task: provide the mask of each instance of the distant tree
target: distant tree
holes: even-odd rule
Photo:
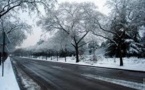
[[[56,32],[53,38],[53,40],[59,49],[59,56],[65,57],[65,62],[66,60],[66,56],[72,54],[70,53],[74,52],[74,48],[72,46],[70,40],[71,42],[71,40],[70,36],[66,33],[64,31],[60,30],[61,31]]]
[[[99,47],[98,42],[96,39],[97,38],[91,38],[89,41],[88,45],[89,53],[91,54],[95,54],[95,50]]]
[[[18,48],[14,50],[13,53],[14,56],[25,56],[26,52],[25,50],[21,48]]]

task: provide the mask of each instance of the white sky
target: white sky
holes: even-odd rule
[[[32,24],[32,31],[33,31],[31,35],[28,35],[27,39],[25,40],[24,41],[20,47],[26,47],[35,45],[38,41],[39,40],[42,33],[41,28],[35,25],[36,19],[37,19],[35,15],[30,17],[29,16],[28,14],[24,13],[23,12],[21,16],[20,16],[22,20],[30,24],[31,26]],[[105,5],[106,0],[58,0],[58,3],[67,2],[79,2],[77,3],[84,2],[91,2],[95,3],[96,6],[97,4],[99,11],[100,11],[105,14],[107,15],[109,12],[109,10]]]

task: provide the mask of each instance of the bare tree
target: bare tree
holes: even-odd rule
[[[71,3],[73,4],[68,3],[64,3],[60,5],[58,9],[52,11],[51,14],[46,14],[48,15],[39,22],[40,23],[41,23],[44,30],[48,31],[53,30],[61,30],[68,34],[69,35],[71,39],[71,43],[74,48],[76,52],[76,62],[79,62],[79,48],[86,44],[87,43],[83,43],[84,38],[86,37],[89,32],[90,31],[94,29],[93,24],[91,20],[92,20],[90,14],[95,12],[97,16],[101,14],[96,10],[96,9],[95,5],[91,3]]]
[[[94,18],[96,21],[95,20],[96,26],[97,24],[101,31],[104,32],[110,35],[108,36],[106,34],[104,35],[101,34],[96,32],[97,30],[92,32],[97,36],[99,36],[104,38],[110,41],[115,44],[119,51],[120,62],[120,66],[123,66],[123,60],[122,55],[124,51],[122,50],[123,46],[122,46],[125,41],[124,38],[125,40],[125,34],[128,34],[131,38],[135,40],[137,37],[138,32],[138,28],[143,25],[145,25],[145,19],[144,21],[145,17],[144,15],[145,13],[144,11],[145,7],[144,8],[145,3],[144,0],[141,0],[141,2],[138,2],[134,0],[133,1],[131,0],[112,0],[108,2],[111,7],[113,7],[112,12],[112,13],[111,17],[108,18],[111,18],[109,22],[111,23],[109,25],[105,24],[105,25],[109,27],[105,28],[105,26],[101,25],[101,24],[98,20]],[[114,37],[109,37],[112,36],[117,36],[115,37],[119,39],[117,41],[112,38]]]

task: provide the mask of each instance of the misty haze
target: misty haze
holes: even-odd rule
[[[145,0],[0,0],[0,90],[145,90]]]

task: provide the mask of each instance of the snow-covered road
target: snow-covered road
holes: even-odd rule
[[[52,90],[80,90],[80,88],[84,90],[97,90],[95,89],[102,90],[134,90],[142,88],[143,87],[134,87],[126,86],[119,84],[120,83],[123,83],[121,81],[126,81],[134,83],[143,84],[143,78],[145,78],[145,73],[141,72],[136,72],[123,70],[111,69],[95,67],[80,65],[69,64],[53,62],[36,60],[29,59],[23,58],[15,58],[17,63],[20,63],[23,69],[26,68],[25,71],[29,73],[31,73],[32,77],[36,77],[39,78],[39,82],[44,83],[43,85],[49,85],[51,89]],[[101,76],[101,77],[101,79],[102,80],[96,79],[95,75]],[[111,80],[119,81],[118,85],[117,83],[112,83]],[[104,81],[107,80],[108,80],[108,82]],[[102,77],[106,77],[104,78],[102,78]],[[93,75],[93,79],[92,77]]]

